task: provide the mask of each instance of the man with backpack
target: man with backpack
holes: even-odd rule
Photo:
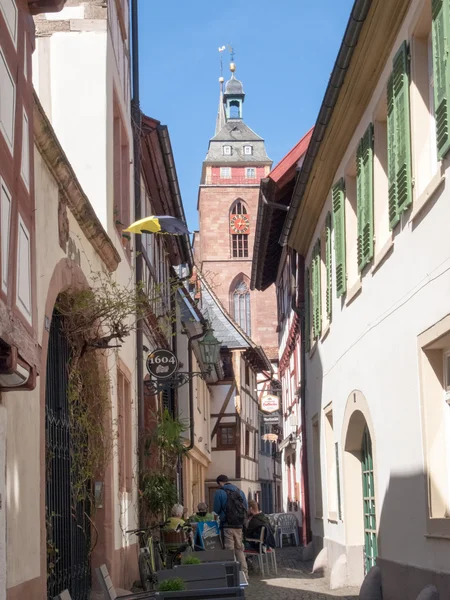
[[[247,500],[244,492],[229,482],[227,475],[219,475],[216,480],[219,487],[214,496],[214,505],[213,509],[220,519],[220,525],[224,541],[224,545],[225,549],[234,550],[237,559],[240,563],[241,569],[247,577],[248,569],[244,553],[243,538],[243,529],[247,516]]]

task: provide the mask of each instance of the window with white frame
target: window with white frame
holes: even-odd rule
[[[14,80],[7,65],[5,58],[0,48],[0,79],[1,83],[0,90],[0,129],[12,154],[13,151],[14,141],[14,124],[15,116],[16,90]]]
[[[424,447],[425,469],[428,491],[427,497],[426,526],[428,535],[443,535],[450,539],[450,316],[448,315],[430,327],[418,337],[420,367],[419,371],[422,407],[422,424],[424,436]]]
[[[244,155],[252,155],[253,153],[253,147],[250,145],[245,145],[244,148]]]
[[[229,156],[232,154],[232,147],[229,145],[224,145],[223,148],[223,154]]]
[[[251,167],[252,168],[246,168],[246,178],[250,179],[254,179],[256,176],[256,169]]]
[[[17,271],[17,305],[30,324],[32,320],[31,287],[31,245],[30,232],[19,214],[18,233]]]
[[[22,146],[21,169],[21,175],[24,182],[28,190],[29,189],[30,177],[30,137],[28,117],[24,109],[23,114]]]
[[[221,167],[220,170],[220,178],[223,179],[227,179],[231,178],[231,168],[229,167]]]
[[[414,30],[411,45],[411,66],[413,85],[410,90],[411,102],[412,150],[412,155],[414,175],[414,199],[418,198],[425,190],[432,179],[437,172],[439,164],[438,160],[435,111],[435,101],[432,26],[431,4],[427,2],[424,6],[420,17]]]
[[[11,205],[11,195],[3,180],[0,177],[0,206],[1,256],[1,287],[3,292],[7,293],[8,283],[8,275],[10,239]]]
[[[428,36],[428,50],[427,54],[428,64],[428,69],[427,74],[428,74],[429,118],[429,123],[428,123],[430,135],[430,154],[429,158],[430,162],[430,171],[433,172],[436,168],[438,158],[437,157],[436,119],[435,114],[434,85],[433,51],[432,42],[432,36],[431,32]]]
[[[17,31],[18,15],[18,11],[15,0],[0,0],[0,10],[3,15],[8,30],[10,34],[15,46],[16,46],[17,42]]]

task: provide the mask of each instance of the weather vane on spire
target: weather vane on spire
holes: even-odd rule
[[[218,48],[218,50],[220,54],[220,77],[219,81],[223,82],[223,67],[222,56],[222,52],[226,50],[226,46],[222,46]]]
[[[232,74],[232,77],[234,77],[234,73],[236,69],[236,64],[235,66],[234,58],[235,54],[234,49],[232,45],[228,45],[228,50],[230,54],[230,70]]]

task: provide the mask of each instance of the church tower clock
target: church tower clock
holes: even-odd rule
[[[276,326],[277,318],[275,291],[273,287],[264,292],[250,291],[250,281],[260,182],[269,173],[272,163],[266,152],[264,140],[243,122],[243,108],[245,96],[242,82],[235,77],[236,65],[232,62],[230,66],[231,76],[224,86],[224,79],[220,78],[220,96],[214,136],[210,140],[207,154],[203,165],[198,199],[199,229],[194,238],[194,247],[197,264],[210,282],[215,293],[234,319],[255,343],[263,347],[270,358],[275,358],[277,342]]]

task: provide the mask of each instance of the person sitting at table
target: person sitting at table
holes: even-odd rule
[[[208,508],[206,503],[200,502],[197,507],[197,512],[190,517],[189,518],[189,522],[192,523],[214,521],[214,517],[212,513],[208,512]]]
[[[246,540],[245,545],[246,549],[259,550],[259,543],[253,541],[247,542],[248,539],[256,540],[260,539],[262,527],[265,528],[263,544],[267,547],[274,548],[276,544],[274,534],[268,518],[259,508],[258,502],[251,500],[248,504],[248,508],[249,520],[245,528],[244,535]]]
[[[177,531],[178,528],[184,526],[185,522],[182,517],[183,517],[184,510],[183,506],[179,504],[175,504],[172,508],[171,512],[171,516],[166,522],[164,526],[164,530],[169,531]]]

